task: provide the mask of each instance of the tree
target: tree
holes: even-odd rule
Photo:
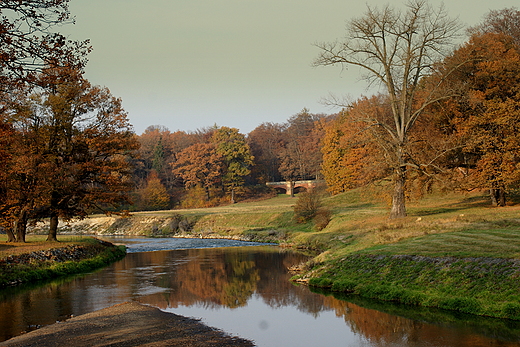
[[[252,173],[253,179],[262,184],[269,182],[277,181],[281,180],[279,169],[280,161],[278,154],[284,142],[284,138],[283,134],[284,126],[280,124],[270,123],[263,123],[250,132],[247,139],[251,150],[251,152],[255,159],[255,164],[252,169]]]
[[[155,171],[152,171],[149,176],[147,182],[146,186],[140,192],[140,203],[143,207],[144,210],[164,210],[169,208],[170,204],[170,197],[164,185],[162,184],[160,179]]]
[[[315,45],[322,51],[314,62],[314,66],[340,65],[361,67],[366,73],[365,78],[370,84],[378,83],[384,86],[388,94],[393,120],[391,124],[381,122],[368,114],[364,116],[364,122],[375,127],[379,127],[386,133],[387,143],[391,146],[394,189],[390,217],[397,218],[406,216],[405,197],[405,186],[408,170],[417,166],[408,161],[409,134],[417,121],[423,114],[427,106],[450,95],[438,95],[434,89],[420,104],[414,104],[417,91],[421,88],[421,79],[432,72],[435,63],[445,56],[460,28],[459,21],[449,18],[444,8],[434,9],[423,0],[412,0],[406,4],[406,11],[401,12],[388,5],[380,9],[369,5],[364,16],[351,20],[347,25],[347,36],[345,40],[328,43],[319,43]],[[331,102],[338,105],[338,101],[332,100]]]
[[[224,172],[222,179],[225,186],[231,193],[231,203],[235,203],[235,195],[236,189],[244,184],[244,177],[250,174],[250,168],[253,164],[254,157],[251,154],[250,148],[246,141],[245,136],[239,133],[238,128],[220,127],[213,133],[212,141],[216,147],[216,153],[222,157],[225,165]]]
[[[300,112],[288,119],[286,130],[285,128],[283,132],[284,142],[278,154],[280,161],[279,171],[284,179],[291,182],[300,179],[316,179],[319,175],[322,156],[319,147],[322,135],[320,125],[318,121],[324,117],[324,115],[318,114],[311,114],[308,109],[304,109]]]
[[[9,90],[8,83],[32,83],[36,82],[38,74],[45,68],[49,66],[66,66],[80,70],[87,63],[85,58],[91,49],[88,41],[78,42],[68,40],[61,34],[52,32],[52,28],[72,22],[68,7],[69,0],[33,0],[29,1],[11,0],[5,0],[0,3],[0,81],[5,91]]]
[[[462,154],[470,159],[466,164],[466,181],[461,184],[466,188],[484,188],[489,189],[491,201],[494,206],[505,206],[507,192],[520,184],[520,135],[520,92],[518,88],[520,84],[520,47],[512,37],[501,33],[474,34],[467,43],[444,61],[447,69],[461,61],[470,61],[450,77],[450,83],[461,89],[461,97],[442,104],[440,108],[448,119],[454,132],[463,141]]]
[[[14,158],[8,167],[11,215],[16,214],[17,241],[23,241],[28,218],[50,218],[50,227],[48,240],[55,240],[59,218],[84,217],[93,207],[105,211],[110,208],[129,201],[128,194],[133,185],[130,177],[131,169],[129,158],[138,147],[137,142],[119,99],[113,98],[108,89],[93,86],[76,70],[53,68],[45,71],[38,83],[46,87],[27,98],[26,102],[18,106],[18,115],[13,123],[17,133],[17,142],[12,151]]]
[[[198,186],[202,187],[205,191],[206,195],[206,201],[211,199],[210,189],[221,183],[224,167],[224,159],[221,154],[217,153],[215,144],[211,143],[200,143],[193,145],[178,153],[177,160],[173,165],[173,172],[182,178],[187,189]]]
[[[357,120],[356,114],[361,108],[371,107],[370,113],[382,112],[375,109],[379,103],[373,102],[379,98],[374,97],[370,99],[364,98],[355,103],[350,111],[345,110],[339,113],[336,118],[326,123],[324,127],[325,134],[323,138],[321,150],[323,155],[322,173],[327,183],[328,190],[334,195],[366,184],[370,182],[388,175],[388,166],[380,146],[377,145],[377,137],[365,123]]]
[[[486,16],[482,23],[467,30],[474,36],[489,33],[504,34],[512,38],[516,45],[520,45],[520,11],[513,7],[511,8],[507,8],[500,10],[491,10]]]

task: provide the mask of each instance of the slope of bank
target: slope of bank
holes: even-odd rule
[[[31,247],[31,242],[22,246],[24,250],[16,250],[18,245],[2,244],[0,247],[1,252],[0,261],[0,288],[8,286],[50,279],[72,274],[87,272],[104,266],[125,256],[126,252],[125,248],[93,238],[86,238],[74,242],[70,242],[66,245],[53,247],[37,244]]]

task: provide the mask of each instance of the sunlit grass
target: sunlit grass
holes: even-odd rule
[[[64,247],[69,245],[87,242],[92,239],[91,237],[70,235],[59,236],[59,242],[51,242],[45,241],[47,237],[46,235],[26,235],[26,243],[7,243],[7,236],[4,234],[0,234],[0,259],[10,255],[15,255],[37,251],[52,248]]]
[[[403,254],[429,256],[437,257],[442,256],[469,257],[520,258],[520,234],[518,230],[510,229],[496,229],[494,230],[468,230],[443,233],[408,239],[400,242],[367,248],[364,252],[383,254]]]

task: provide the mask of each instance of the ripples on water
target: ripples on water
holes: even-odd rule
[[[103,237],[104,240],[117,244],[123,244],[127,246],[127,252],[130,253],[170,250],[187,249],[199,249],[223,247],[263,246],[265,243],[250,242],[222,239],[208,239],[186,238],[138,238],[116,237]]]

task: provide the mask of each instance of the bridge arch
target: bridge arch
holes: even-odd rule
[[[267,182],[266,185],[277,190],[279,192],[284,192],[288,195],[292,195],[315,188],[319,184],[325,182],[322,180],[308,180],[304,181],[293,181],[271,182]]]

